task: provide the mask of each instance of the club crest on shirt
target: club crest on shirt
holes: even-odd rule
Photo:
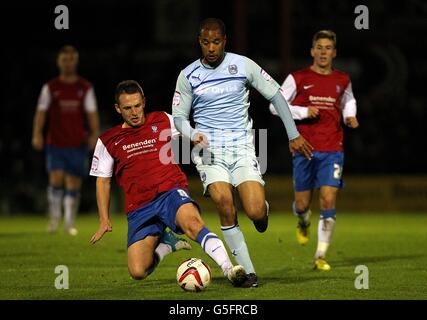
[[[207,181],[206,180],[206,173],[202,171],[200,174],[201,180],[203,182]]]
[[[238,70],[237,66],[234,64],[228,66],[228,70],[230,74],[237,74]]]
[[[336,85],[336,92],[339,93],[340,93],[341,89],[340,85]]]
[[[152,125],[151,128],[153,133],[157,133],[158,129],[158,127],[154,125]]]

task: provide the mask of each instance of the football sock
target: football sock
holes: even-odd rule
[[[75,218],[77,214],[79,204],[80,200],[80,196],[79,191],[70,190],[66,190],[65,192],[64,201],[64,227],[67,231],[68,230],[74,227]]]
[[[328,210],[321,210],[320,214],[320,218],[318,226],[318,244],[317,249],[315,255],[315,259],[321,258],[325,258],[328,248],[332,238],[335,227],[336,217],[336,209],[330,209]]]
[[[161,261],[162,261],[165,256],[173,252],[171,245],[161,242],[160,241],[156,248],[153,255],[153,262],[151,266],[147,269],[148,274],[151,274],[155,269],[159,263]]]
[[[62,215],[62,205],[63,191],[62,187],[55,187],[50,185],[47,189],[49,212],[50,223],[55,224],[51,227],[56,228]]]
[[[248,274],[251,273],[256,273],[250,257],[247,246],[245,241],[244,236],[238,225],[231,226],[220,226],[225,240],[231,252],[238,264],[243,266]]]
[[[163,243],[160,242],[157,247],[156,246],[155,252],[157,256],[159,261],[163,260],[164,257],[169,254],[173,252],[172,248],[170,245]]]
[[[211,232],[208,228],[204,227],[199,233],[196,238],[196,241],[201,245],[203,249],[221,268],[225,276],[227,276],[228,271],[232,266],[231,262],[225,247],[222,241],[218,237],[215,233]]]
[[[294,201],[292,206],[293,212],[293,214],[296,216],[302,221],[306,224],[308,224],[310,221],[310,211],[308,207],[303,211],[298,211],[296,208],[295,203]]]

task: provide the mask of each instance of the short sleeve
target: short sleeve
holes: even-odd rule
[[[44,84],[42,88],[38,99],[37,110],[40,111],[47,111],[50,105],[51,101],[51,97],[48,84]]]
[[[95,93],[93,87],[90,87],[86,94],[85,98],[84,99],[84,108],[86,112],[93,112],[97,111],[97,103]]]
[[[112,177],[113,173],[114,165],[114,160],[103,143],[101,139],[98,139],[97,142],[92,160],[91,168],[89,173],[91,176],[104,177]]]
[[[343,117],[344,119],[348,117],[355,117],[357,112],[357,109],[356,100],[353,94],[351,81],[349,83],[345,90],[341,99],[341,105]]]

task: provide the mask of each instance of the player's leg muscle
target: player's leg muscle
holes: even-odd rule
[[[320,203],[320,208],[323,209],[333,209],[335,208],[337,192],[338,192],[338,188],[337,187],[327,186],[322,186],[320,189],[319,199]]]
[[[197,236],[204,226],[204,223],[202,219],[196,206],[192,203],[186,203],[179,208],[176,214],[176,223],[184,232],[189,238],[195,241]]]
[[[49,184],[54,187],[62,187],[64,182],[64,177],[65,175],[63,170],[51,170],[49,173]]]
[[[220,216],[221,225],[225,226],[229,226],[233,225],[237,223],[237,217],[236,215],[231,184],[224,182],[215,182],[209,185],[209,193],[217,208]]]
[[[147,277],[149,273],[148,271],[155,261],[153,256],[155,249],[158,244],[158,236],[148,236],[142,240],[136,242],[129,246],[128,251],[128,269],[131,276],[136,280],[141,280]]]
[[[65,185],[67,190],[77,191],[80,190],[81,186],[81,178],[77,176],[66,174],[65,177]]]
[[[246,181],[237,186],[237,189],[244,209],[248,217],[252,220],[258,220],[263,218],[266,214],[265,193],[264,188],[262,184],[256,181]]]
[[[307,190],[307,191],[296,192],[294,193],[295,197],[295,208],[297,211],[298,212],[306,212],[309,207],[311,202],[312,192],[311,190]]]

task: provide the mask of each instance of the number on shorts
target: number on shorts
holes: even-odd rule
[[[333,174],[335,179],[341,179],[342,171],[342,167],[339,165],[335,163],[334,164],[334,174]]]

